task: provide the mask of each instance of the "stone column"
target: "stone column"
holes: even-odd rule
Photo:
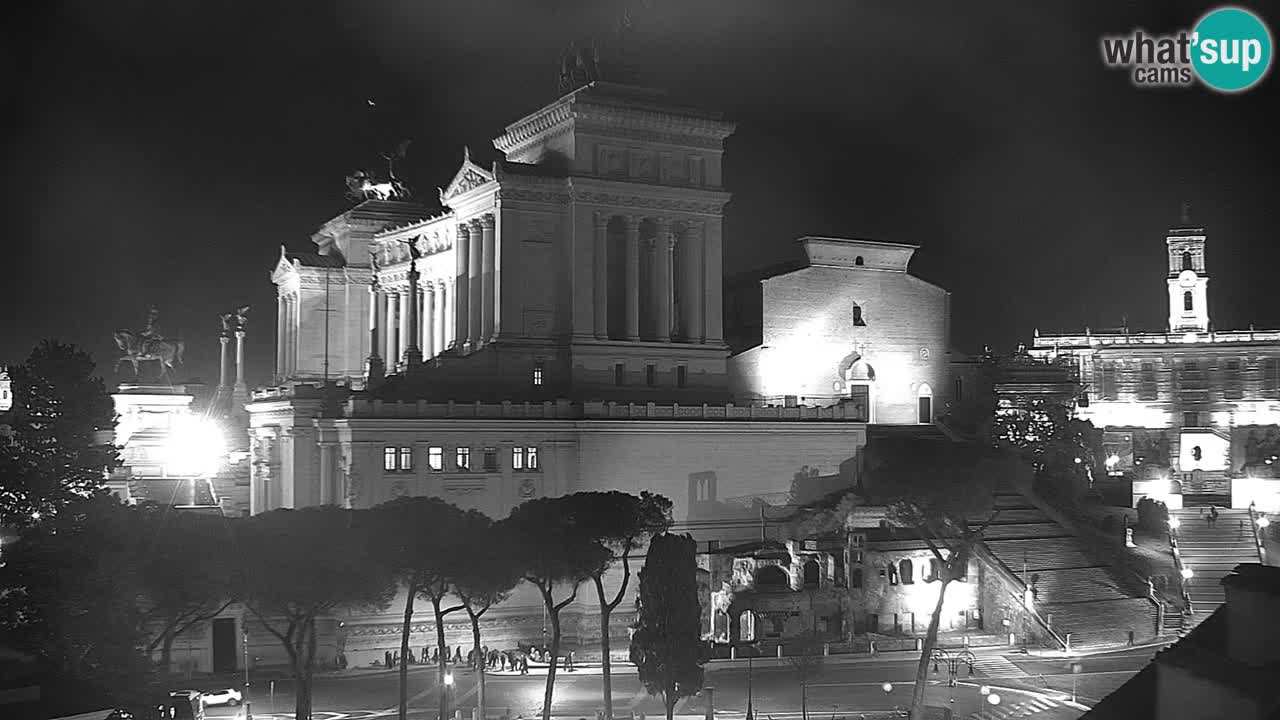
[[[380,318],[382,311],[382,302],[375,280],[369,287],[369,318],[370,352],[366,361],[365,374],[366,385],[371,385],[380,383],[385,373],[385,366],[380,353],[379,345],[382,322]]]
[[[452,332],[455,346],[462,350],[467,338],[469,325],[469,310],[470,292],[469,288],[470,248],[470,228],[465,224],[458,224],[457,234],[454,246],[456,263],[453,299],[454,317]]]
[[[319,445],[319,476],[318,501],[319,505],[335,504],[335,494],[333,490],[334,482],[333,473],[333,456],[334,442],[321,441]]]
[[[396,359],[395,350],[396,335],[395,314],[395,293],[384,288],[382,295],[383,299],[383,321],[381,325],[383,336],[383,356],[387,364],[388,371],[394,368]]]
[[[704,296],[706,304],[704,313],[705,343],[718,345],[723,344],[723,304],[722,288],[723,282],[721,237],[723,220],[718,217],[705,223],[703,251],[704,251]]]
[[[495,328],[496,278],[497,264],[495,240],[495,217],[491,214],[485,214],[480,220],[482,240],[482,289],[481,342],[488,343],[493,339]]]
[[[672,297],[673,285],[672,279],[674,242],[671,230],[671,222],[663,217],[657,221],[657,234],[654,244],[654,300],[653,304],[655,327],[655,338],[661,342],[671,342]]]
[[[403,321],[405,342],[403,353],[403,363],[406,368],[419,365],[423,362],[419,336],[421,323],[419,311],[420,294],[419,289],[419,281],[420,275],[416,265],[416,260],[411,258],[409,262],[408,277],[409,284],[406,293],[402,296],[405,309]]]
[[[287,302],[283,295],[278,294],[277,299],[277,342],[276,375],[277,379],[282,379],[286,373],[285,361],[287,342],[286,330],[287,326]]]
[[[480,220],[472,220],[469,234],[468,273],[468,282],[469,296],[468,301],[467,346],[470,351],[477,350],[482,341],[482,319],[484,307],[482,270],[483,254],[483,235]]]
[[[227,358],[230,339],[225,331],[219,336],[220,344],[220,376],[218,388],[219,392],[224,392],[229,388],[228,367],[229,363]]]
[[[297,353],[299,318],[298,298],[296,294],[291,294],[287,297],[288,317],[286,332],[287,341],[286,358],[286,375],[293,376],[298,370]]]
[[[247,394],[247,386],[244,377],[244,341],[246,332],[242,327],[236,329],[235,334],[236,341],[235,356],[235,366],[236,368],[234,390],[235,394],[243,396]]]
[[[610,216],[597,211],[594,216],[595,224],[593,298],[594,334],[597,339],[607,339],[609,310],[608,299],[608,262],[607,233]]]
[[[701,222],[691,221],[685,224],[679,245],[679,282],[681,282],[682,311],[681,324],[685,341],[696,343],[702,343],[705,337],[705,330],[703,326],[703,305],[705,301],[703,290],[703,243]]]
[[[640,217],[632,215],[625,216],[625,244],[626,256],[625,279],[625,308],[626,312],[625,335],[627,340],[639,340],[639,274],[640,252],[639,233]]]
[[[455,343],[455,322],[456,318],[453,279],[448,278],[441,281],[438,286],[441,297],[439,304],[441,316],[441,323],[439,331],[441,336],[442,342],[441,346],[442,350],[452,348]]]
[[[422,314],[423,322],[422,326],[423,348],[424,359],[433,357],[439,352],[435,334],[436,325],[435,308],[435,297],[434,282],[428,281],[422,289]]]

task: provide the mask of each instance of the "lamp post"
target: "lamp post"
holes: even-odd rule
[[[252,714],[250,696],[249,661],[247,626],[242,622],[242,647],[244,671],[244,684],[243,701],[245,709],[245,720],[252,720]]]
[[[909,712],[895,703],[891,711],[896,715],[901,717],[905,717],[909,716]],[[882,691],[888,696],[892,694],[894,687],[892,682],[884,682],[881,687]]]
[[[452,670],[446,670],[444,677],[445,712],[444,716],[439,720],[447,720],[447,718],[452,712],[452,692],[454,684],[454,678]]]
[[[1072,674],[1072,703],[1077,702],[1077,683],[1078,675],[1083,672],[1083,664],[1079,661],[1071,663],[1070,667]]]

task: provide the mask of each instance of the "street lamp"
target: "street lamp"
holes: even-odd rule
[[[1257,518],[1256,523],[1259,528],[1264,530],[1270,525],[1270,521],[1268,517],[1263,515]]]
[[[444,689],[445,713],[441,720],[445,720],[452,711],[452,699],[451,697],[454,684],[454,676],[451,670],[446,670],[443,679],[445,687]]]
[[[1194,576],[1194,572],[1190,566],[1184,566],[1181,571],[1181,575],[1184,580],[1190,580]]]
[[[956,687],[959,667],[963,664],[967,665],[971,677],[975,658],[972,652],[966,650],[958,653],[954,656],[944,649],[935,648],[931,655],[934,665],[934,673],[938,672],[940,662],[945,663],[948,669],[950,687]]]
[[[904,717],[909,714],[901,706],[894,704],[892,712],[893,711],[895,715]],[[890,682],[884,682],[881,687],[882,691],[886,693],[886,695],[891,695],[893,690],[893,684]]]
[[[1175,531],[1179,529],[1181,524],[1179,517],[1170,517],[1168,521],[1168,525],[1170,529]]]

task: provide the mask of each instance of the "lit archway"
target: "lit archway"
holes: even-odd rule
[[[917,407],[918,413],[917,422],[921,424],[933,424],[933,393],[931,387],[928,383],[922,383],[919,388],[917,394]]]

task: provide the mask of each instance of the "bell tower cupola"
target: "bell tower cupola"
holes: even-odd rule
[[[1184,203],[1179,224],[1169,230],[1166,239],[1168,256],[1169,332],[1207,332],[1211,326],[1207,300],[1208,275],[1206,270],[1205,251],[1206,234],[1204,229],[1191,222],[1189,204]]]

